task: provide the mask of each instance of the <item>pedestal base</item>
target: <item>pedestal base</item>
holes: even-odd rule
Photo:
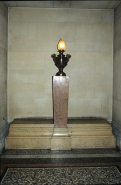
[[[14,120],[10,125],[9,130],[9,134],[6,139],[6,149],[41,149],[62,150],[80,149],[93,148],[115,148],[115,138],[112,132],[112,129],[110,123],[109,123],[105,120],[91,120],[87,119],[89,120],[70,120],[67,122],[71,123],[67,125],[67,128],[54,128],[54,124],[49,119],[45,124],[45,120],[41,121],[32,120],[34,121],[26,120],[27,121],[22,120],[18,121],[19,120]]]
[[[51,140],[51,150],[71,150],[71,139],[68,133],[68,128],[54,128],[54,133]]]

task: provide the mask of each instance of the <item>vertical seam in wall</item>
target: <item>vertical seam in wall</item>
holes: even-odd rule
[[[38,32],[39,26],[37,22],[36,25],[37,35],[37,39],[36,48],[36,52],[38,52]]]
[[[21,22],[21,8],[20,11],[20,17],[19,21]]]
[[[112,59],[112,64],[113,62],[112,67],[113,65],[112,70],[112,78],[113,78],[113,77],[114,73],[113,75],[114,63],[114,24],[115,26],[114,19],[114,9],[113,11],[113,44],[112,51],[113,49],[112,56],[113,54]],[[113,119],[113,83],[114,85],[113,79],[112,80],[112,103],[111,101],[112,105],[112,121]]]
[[[102,22],[102,9],[101,11],[101,24]]]
[[[95,52],[95,56],[94,65],[94,98],[95,96],[95,71],[96,59],[96,54]]]
[[[8,29],[7,38],[8,36],[7,41],[7,123],[8,121],[8,96],[9,92],[8,85],[8,80],[9,72],[8,68],[9,54],[9,48],[8,44],[9,36],[9,6],[8,8]]]

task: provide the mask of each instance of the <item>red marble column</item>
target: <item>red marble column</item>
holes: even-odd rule
[[[67,76],[53,76],[53,102],[54,118],[54,127],[57,128],[67,128],[68,109],[68,102],[69,86],[69,77]]]

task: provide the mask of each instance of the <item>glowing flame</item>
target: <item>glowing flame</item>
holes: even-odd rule
[[[66,48],[65,43],[62,38],[61,40],[60,38],[58,45],[58,50],[65,50]]]

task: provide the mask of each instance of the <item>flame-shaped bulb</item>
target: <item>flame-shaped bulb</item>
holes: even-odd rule
[[[61,40],[60,38],[58,45],[58,50],[65,50],[66,48],[65,43],[62,38]]]

